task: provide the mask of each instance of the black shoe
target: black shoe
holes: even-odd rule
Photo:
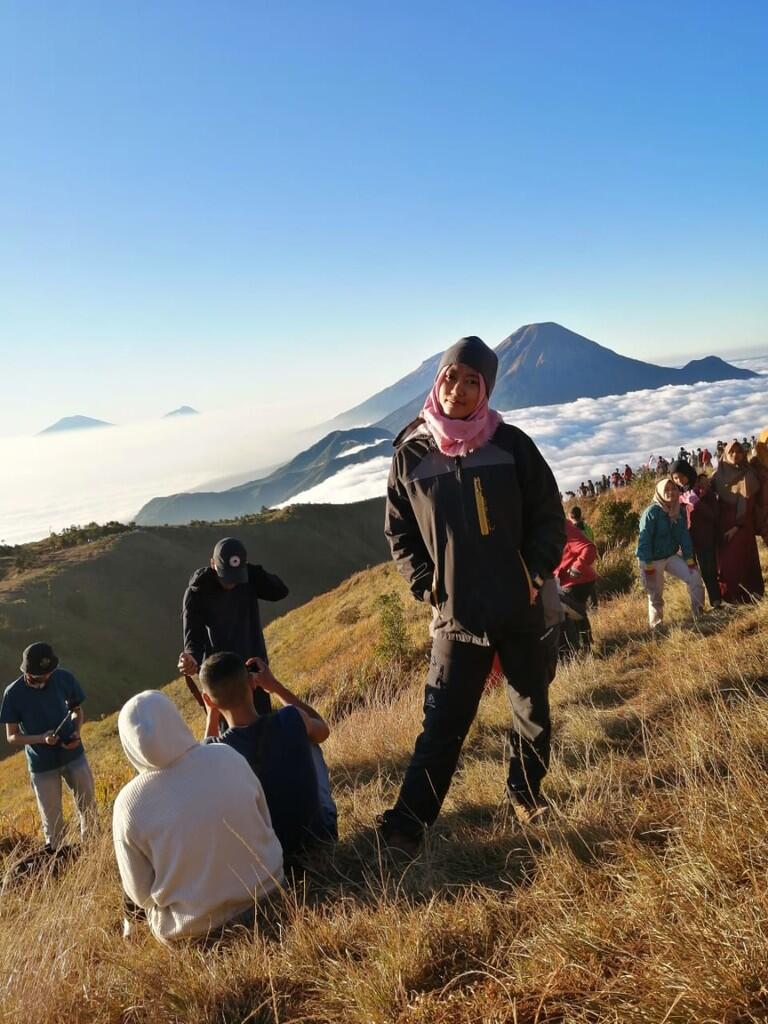
[[[382,845],[390,854],[412,860],[419,855],[422,844],[422,835],[415,835],[406,832],[387,820],[386,815],[377,817],[377,833]]]

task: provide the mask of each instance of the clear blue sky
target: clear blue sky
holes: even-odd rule
[[[290,396],[291,413],[332,414],[376,391],[464,333],[478,333],[494,344],[524,322],[553,319],[620,351],[653,358],[767,345],[768,3],[760,2],[514,2],[183,0],[109,2],[5,0],[0,21],[0,434],[32,432],[64,414],[82,413],[120,421],[158,414],[185,401],[201,408]]]

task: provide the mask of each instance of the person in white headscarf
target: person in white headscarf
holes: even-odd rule
[[[657,484],[653,502],[642,514],[636,554],[639,560],[641,581],[648,598],[649,622],[652,629],[658,628],[663,622],[664,604],[664,574],[668,573],[683,581],[688,588],[694,617],[701,613],[704,603],[704,590],[702,578],[697,568],[693,545],[688,529],[685,515],[681,515],[679,490],[671,477],[666,477]]]

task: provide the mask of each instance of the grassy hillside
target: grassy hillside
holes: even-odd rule
[[[180,610],[183,593],[192,570],[207,563],[216,540],[233,533],[244,541],[250,558],[282,576],[291,589],[287,600],[274,604],[262,602],[265,622],[329,589],[359,569],[382,561],[388,554],[382,531],[383,501],[377,500],[342,506],[299,506],[230,524],[203,524],[180,527],[141,528],[58,551],[48,541],[22,547],[6,557],[5,574],[0,580],[0,680],[4,685],[16,678],[22,649],[36,639],[50,639],[64,662],[79,676],[88,694],[88,710],[92,716],[114,710],[129,695],[143,688],[162,686],[172,679],[181,642]]]
[[[51,1022],[326,1022],[422,1024],[601,1022],[758,1022],[768,1017],[768,895],[768,811],[763,797],[768,766],[768,602],[689,622],[683,589],[670,586],[667,636],[648,636],[643,597],[635,589],[603,603],[594,618],[595,654],[562,668],[553,686],[554,752],[546,790],[559,812],[546,828],[522,832],[503,814],[502,741],[509,717],[503,689],[488,692],[467,742],[463,763],[424,855],[408,868],[389,867],[381,862],[372,827],[375,815],[392,802],[419,725],[425,649],[425,609],[409,601],[390,567],[380,565],[270,624],[267,635],[277,673],[315,700],[335,719],[327,753],[340,810],[341,841],[335,853],[316,859],[303,885],[287,889],[270,932],[235,937],[212,949],[165,950],[144,934],[126,945],[119,936],[120,892],[107,833],[60,877],[7,888],[0,906],[0,971],[4,1020]],[[128,772],[110,718],[87,726],[85,734],[105,813]],[[0,791],[6,852],[34,822],[23,765],[0,765]],[[402,659],[392,658],[392,631],[382,628],[382,597],[395,591],[403,597]],[[197,729],[203,722],[179,681],[169,690]]]

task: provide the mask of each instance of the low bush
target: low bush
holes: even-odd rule
[[[618,545],[607,549],[601,554],[596,565],[596,570],[598,574],[597,589],[599,595],[606,597],[630,592],[636,581],[636,561],[631,545]]]
[[[394,591],[381,594],[377,602],[380,610],[379,615],[379,638],[374,650],[377,660],[385,664],[408,661],[412,653],[412,645],[408,635],[403,605],[400,595]]]
[[[608,502],[602,503],[593,522],[593,527],[597,541],[607,545],[614,545],[621,544],[636,540],[639,529],[639,514],[632,509],[631,502],[623,499],[615,499]]]

